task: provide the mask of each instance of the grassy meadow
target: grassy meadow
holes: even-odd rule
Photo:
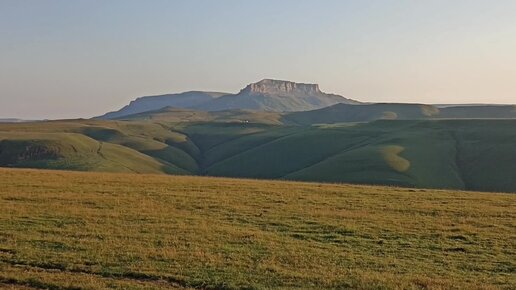
[[[507,194],[348,185],[203,177],[113,173],[97,173],[11,169],[0,169],[0,288],[15,289],[179,289],[188,288],[211,289],[315,289],[328,288],[351,289],[516,289],[516,195]],[[396,162],[399,148],[391,148],[385,152]]]

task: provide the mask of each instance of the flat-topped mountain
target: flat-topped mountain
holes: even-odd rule
[[[128,105],[117,111],[108,113],[100,117],[104,119],[112,119],[139,113],[170,107],[201,110],[202,111],[247,110],[267,111],[276,112],[286,112],[305,111],[323,108],[340,103],[351,104],[358,104],[359,102],[334,94],[329,94],[322,92],[317,84],[307,84],[268,79],[265,79],[259,82],[248,85],[237,94],[205,92],[195,91],[176,94],[142,97],[133,101]]]
[[[235,109],[242,109],[281,112],[306,111],[322,108],[340,103],[351,104],[358,104],[359,102],[349,99],[339,95],[323,93],[317,84],[307,84],[276,80],[266,79],[259,82],[251,84],[235,95],[226,95],[199,106],[198,108],[203,110],[212,111]]]

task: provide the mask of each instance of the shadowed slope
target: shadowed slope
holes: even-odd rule
[[[511,105],[460,106],[440,108],[431,105],[417,104],[377,103],[379,104],[361,104],[357,105],[343,104],[338,104],[325,108],[304,112],[295,112],[284,115],[282,121],[300,125],[325,124],[330,124],[344,122],[367,122],[377,120],[409,120],[432,119],[516,119],[516,113],[515,106]]]

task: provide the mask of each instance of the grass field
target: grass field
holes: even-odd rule
[[[23,289],[159,289],[199,288],[204,289],[331,288],[350,289],[515,289],[516,283],[516,195],[505,194],[363,186],[159,175],[90,173],[12,169],[0,169],[0,288]],[[390,148],[387,153],[396,157],[400,148]]]

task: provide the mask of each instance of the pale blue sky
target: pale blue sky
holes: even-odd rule
[[[122,106],[138,96],[195,90],[236,92],[247,84],[265,78],[274,78],[319,83],[322,90],[365,101],[444,103],[516,103],[516,1],[422,1],[264,0],[256,1],[234,0],[135,1],[123,0],[0,0],[0,117],[47,118],[91,117]]]

